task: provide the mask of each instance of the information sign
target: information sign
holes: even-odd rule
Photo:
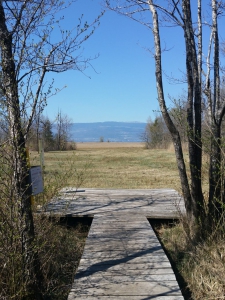
[[[41,166],[34,166],[30,168],[30,180],[32,195],[36,195],[43,192],[44,188],[43,183],[42,171]]]

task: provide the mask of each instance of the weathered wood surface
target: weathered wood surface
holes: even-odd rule
[[[45,207],[45,212],[66,216],[64,215],[79,216],[92,216],[100,214],[121,213],[128,214],[132,213],[136,214],[139,213],[149,218],[154,218],[171,219],[179,217],[179,213],[185,211],[183,199],[174,189],[158,189],[153,190],[147,189],[103,189],[79,189],[78,191],[71,189],[63,189],[56,199],[55,199]]]
[[[183,200],[175,190],[168,189],[158,190],[123,190],[85,189],[76,191],[71,189],[64,189],[60,195],[45,207],[45,211],[50,214],[56,214],[62,216],[94,216],[83,253],[68,300],[93,300],[98,299],[123,300],[144,300],[148,299],[163,300],[179,300],[184,299],[182,295],[169,261],[147,219],[152,218],[174,219],[179,218],[180,212],[185,212]]]
[[[113,214],[107,215],[107,214],[95,216],[87,239],[83,255],[80,262],[68,300],[72,300],[77,299],[81,300],[86,299],[128,299],[135,300],[133,299],[179,300],[183,299],[182,295],[169,261],[164,252],[159,242],[148,221],[144,215],[136,214]]]

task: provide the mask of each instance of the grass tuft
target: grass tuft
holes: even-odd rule
[[[67,226],[67,224],[61,224],[60,219],[50,219],[41,215],[35,215],[35,221],[37,237],[37,245],[39,248],[39,253],[44,279],[44,284],[43,295],[45,300],[60,300],[67,299],[73,280],[76,269],[78,267],[80,259],[82,255],[86,237],[88,233],[89,227],[81,224],[77,226]]]
[[[183,294],[186,295],[185,299],[190,299],[190,290],[192,295],[191,299],[198,300],[207,299],[205,300],[225,299],[225,277],[223,276],[225,273],[225,242],[223,237],[219,237],[215,240],[210,239],[204,242],[189,241],[186,237],[182,224],[176,224],[173,228],[164,226],[157,230],[162,243],[168,253],[171,260],[182,279]]]

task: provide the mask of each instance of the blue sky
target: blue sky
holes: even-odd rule
[[[91,68],[88,68],[85,72],[87,76],[77,71],[69,71],[59,74],[50,74],[48,78],[54,78],[55,82],[55,87],[60,88],[68,86],[55,96],[49,99],[44,114],[53,120],[59,110],[68,115],[74,123],[87,122],[122,121],[127,122],[135,121],[146,122],[149,116],[154,117],[154,111],[158,110],[157,95],[156,90],[154,60],[151,53],[146,50],[146,48],[153,49],[153,40],[151,32],[141,25],[125,17],[116,14],[112,12],[107,11],[101,19],[101,24],[94,34],[84,45],[84,55],[87,57],[93,57],[99,54],[99,57],[92,62],[96,72]],[[170,75],[181,77],[180,70],[185,70],[183,39],[178,37],[178,33],[182,37],[182,33],[180,29],[172,30],[164,27],[162,34],[165,38],[169,36],[169,42],[167,41],[166,47],[172,49],[163,54],[164,67],[167,74]],[[75,26],[77,22],[77,18],[83,13],[84,19],[90,22],[99,14],[102,9],[100,5],[100,0],[79,0],[69,10],[64,12],[66,22],[64,26],[70,28]],[[169,84],[166,80],[165,89],[165,95],[171,94],[172,96],[177,97],[182,93],[183,86],[179,84]]]

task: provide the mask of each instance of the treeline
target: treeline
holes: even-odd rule
[[[160,113],[156,113],[155,119],[149,118],[144,131],[141,136],[141,140],[145,143],[145,149],[168,149],[172,144],[172,140],[171,135],[169,131],[161,114]],[[184,100],[173,100],[174,107],[168,109],[170,116],[179,132],[182,143],[184,147],[188,147],[188,139],[190,136],[191,132],[188,131],[187,114],[187,102]],[[209,124],[208,115],[206,107],[204,103],[202,103],[202,150],[206,153],[210,153],[210,140],[211,132]],[[221,147],[224,147],[224,143],[223,139],[225,135],[225,123],[224,118],[221,123],[221,132],[222,138],[221,143]],[[225,89],[223,87],[220,92],[223,97],[225,93]]]
[[[45,152],[50,151],[55,151],[76,150],[76,143],[71,140],[71,130],[72,120],[65,114],[60,110],[53,120],[52,120],[46,116],[40,115],[37,116],[32,124],[28,134],[26,146],[31,150],[39,151],[40,141],[42,142],[42,146]],[[1,143],[7,141],[9,133],[7,128],[9,128],[7,119],[2,117],[0,121],[1,122],[0,131],[1,129],[0,135]]]
[[[141,139],[145,144],[145,148],[150,149],[166,149],[170,146],[172,142],[171,135],[169,131],[161,114],[157,113],[154,119],[149,118],[146,125],[145,131],[141,134]],[[178,100],[173,100],[174,107],[169,110],[170,116],[179,131],[182,142],[184,145],[187,141],[187,130],[186,109],[186,105],[185,101]]]
[[[29,148],[33,150],[39,150],[39,144],[41,140],[45,152],[50,151],[55,151],[76,150],[76,143],[71,141],[71,133],[70,135],[71,130],[72,120],[67,116],[69,115],[63,114],[60,110],[54,120],[52,120],[47,117],[42,116],[33,124],[31,129],[29,133],[28,144]]]

